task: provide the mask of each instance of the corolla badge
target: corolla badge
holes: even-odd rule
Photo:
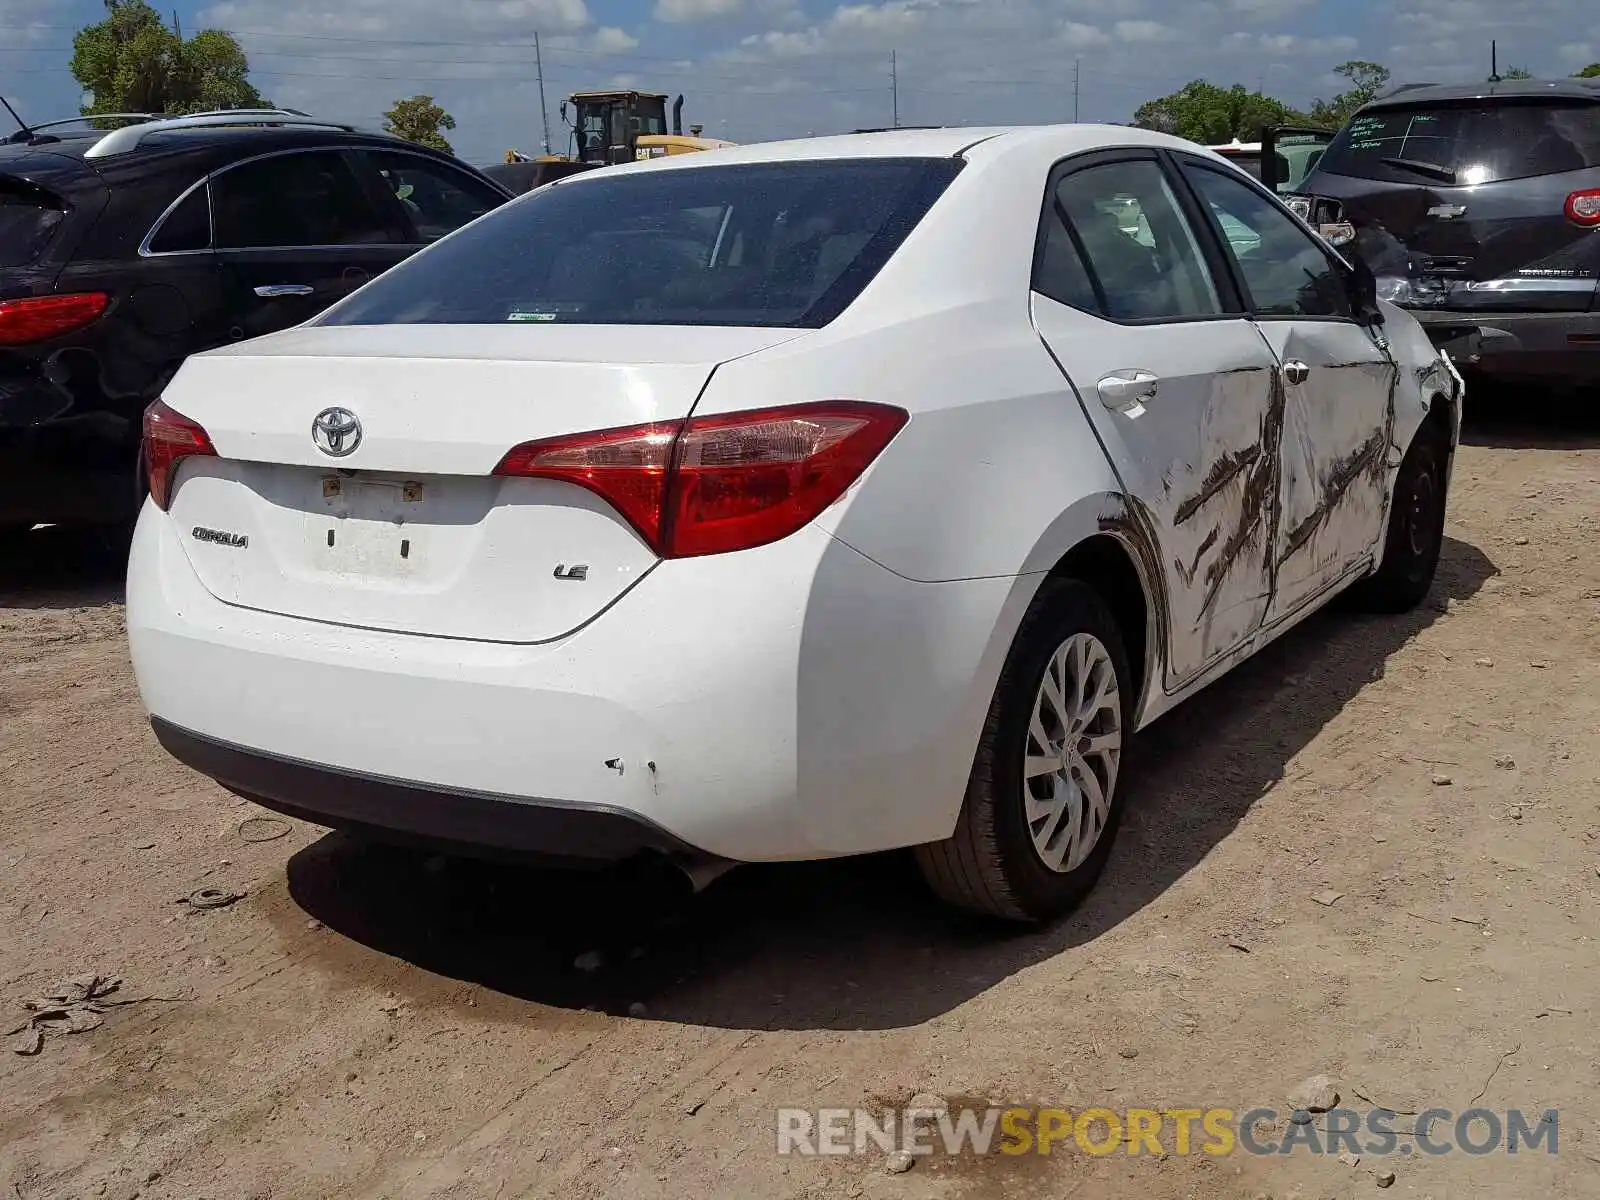
[[[353,452],[359,445],[362,439],[362,426],[353,412],[341,407],[330,407],[318,413],[312,422],[312,439],[317,448],[330,456],[343,457]]]

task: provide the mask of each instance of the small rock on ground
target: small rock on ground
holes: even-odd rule
[[[914,1156],[907,1152],[902,1150],[893,1152],[887,1155],[884,1162],[884,1170],[892,1174],[902,1174],[911,1170],[915,1162]]]
[[[1396,1174],[1392,1171],[1381,1171],[1375,1173],[1375,1182],[1377,1187],[1382,1188],[1387,1188],[1393,1185],[1396,1180]]]
[[[1313,1113],[1325,1112],[1338,1105],[1340,1097],[1333,1079],[1323,1073],[1306,1079],[1289,1091],[1287,1098],[1295,1109]]]

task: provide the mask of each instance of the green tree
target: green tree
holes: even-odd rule
[[[1516,80],[1533,79],[1534,75],[1530,70],[1524,67],[1512,67],[1501,73],[1500,78],[1503,80]]]
[[[451,153],[453,149],[440,130],[453,130],[457,127],[454,118],[435,102],[431,95],[420,94],[396,102],[394,108],[385,113],[385,131],[418,144]]]
[[[1600,77],[1600,62],[1591,64],[1579,71],[1575,73],[1574,77],[1579,78],[1595,78]]]
[[[259,107],[267,104],[248,80],[248,62],[243,50],[230,33],[205,29],[186,41],[163,24],[160,15],[144,0],[105,0],[107,18],[76,33],[70,67],[81,86],[91,95],[91,101],[80,109],[86,115],[126,111],[175,114],[218,108]]]
[[[1173,93],[1145,103],[1135,112],[1134,123],[1138,127],[1162,131],[1203,144],[1222,144],[1236,139],[1250,141],[1257,139],[1263,126],[1290,123],[1300,119],[1299,114],[1278,100],[1237,84],[1229,88],[1223,88],[1203,80],[1196,80]]]
[[[1313,104],[1309,115],[1312,124],[1332,129],[1341,128],[1357,110],[1380,94],[1389,84],[1392,75],[1388,68],[1378,63],[1366,60],[1350,60],[1334,68],[1334,73],[1348,80],[1351,86],[1345,91],[1335,94],[1331,100],[1317,99]]]

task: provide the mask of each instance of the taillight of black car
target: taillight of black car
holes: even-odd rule
[[[1567,219],[1583,228],[1600,228],[1600,188],[1576,191],[1567,197],[1564,210]]]
[[[0,301],[0,346],[19,346],[43,342],[87,326],[100,317],[108,306],[110,297],[104,291],[37,296]]]

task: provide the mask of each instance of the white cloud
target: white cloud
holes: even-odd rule
[[[743,7],[743,0],[657,0],[654,9],[654,16],[659,21],[670,23],[686,23],[703,21],[736,13]]]
[[[1257,44],[1262,51],[1277,54],[1308,54],[1331,55],[1347,54],[1355,50],[1358,44],[1356,39],[1347,35],[1308,38],[1285,34],[1261,35],[1257,40]],[[1232,38],[1248,37],[1248,35],[1233,34]]]
[[[750,35],[743,39],[742,46],[756,52],[765,51],[778,58],[793,58],[817,53],[823,49],[824,41],[820,33],[813,28],[802,32],[772,31],[758,35]]]
[[[1557,54],[1562,63],[1579,70],[1596,61],[1600,61],[1600,43],[1566,43],[1558,48]]]
[[[1263,21],[1277,21],[1312,6],[1316,0],[1226,0],[1223,6],[1227,12],[1252,20]]]
[[[1068,49],[1089,49],[1108,45],[1111,41],[1110,36],[1097,26],[1070,21],[1062,24],[1058,31],[1058,40]]]
[[[590,41],[591,48],[598,53],[617,53],[629,51],[639,46],[639,40],[624,30],[614,27],[607,26],[596,30]]]
[[[867,35],[900,34],[910,31],[923,19],[924,9],[912,0],[889,0],[879,5],[866,4],[841,6],[834,11],[828,23],[831,28],[840,32]]]
[[[1167,42],[1177,40],[1180,35],[1176,28],[1158,21],[1150,20],[1123,20],[1115,23],[1114,32],[1119,40],[1130,43],[1150,43]]]

